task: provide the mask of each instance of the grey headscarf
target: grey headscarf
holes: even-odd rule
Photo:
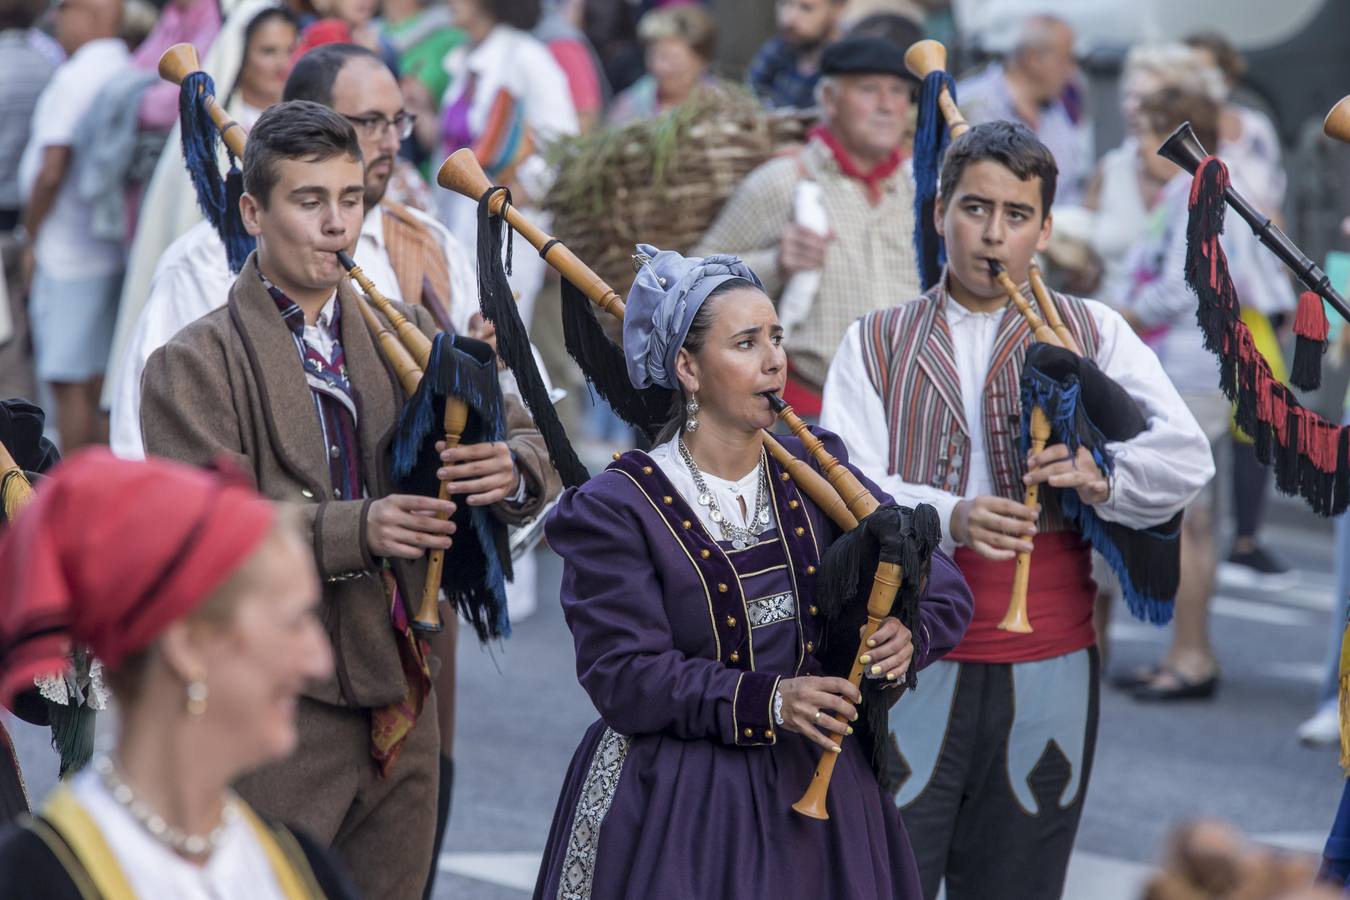
[[[630,382],[639,390],[655,384],[673,390],[679,388],[674,370],[677,354],[699,309],[712,291],[727,281],[741,279],[762,290],[763,286],[756,274],[737,256],[720,254],[704,257],[685,257],[674,251],[661,251],[651,245],[638,244],[636,258],[641,263],[627,297],[624,319],[623,340]]]

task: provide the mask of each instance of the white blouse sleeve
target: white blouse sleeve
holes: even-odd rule
[[[441,228],[439,232],[443,240],[443,245],[449,273],[451,296],[449,300],[449,315],[452,327],[460,334],[468,334],[470,321],[474,313],[478,312],[476,261],[448,229]]]
[[[1133,397],[1149,423],[1146,430],[1128,441],[1108,443],[1105,449],[1115,457],[1110,499],[1095,508],[1100,517],[1134,529],[1160,525],[1188,505],[1214,476],[1215,466],[1208,439],[1163,370],[1157,356],[1139,338],[1119,314],[1095,301],[1086,301],[1100,331],[1100,343],[1095,360],[1102,372],[1115,381]]]
[[[576,135],[579,131],[579,121],[565,74],[545,45],[527,36],[528,43],[521,47],[514,71],[517,79],[515,92],[523,101],[525,122],[535,134],[537,151],[517,166],[516,178],[530,196],[540,202],[551,189],[556,175],[545,159],[542,150],[555,140]]]

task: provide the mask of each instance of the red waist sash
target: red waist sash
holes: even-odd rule
[[[800,379],[789,364],[788,376],[782,396],[784,401],[790,405],[798,415],[815,418],[821,415],[823,393]]]
[[[1062,656],[1091,646],[1096,642],[1092,623],[1096,586],[1091,576],[1091,549],[1076,531],[1038,534],[1034,540],[1028,591],[1028,614],[1033,631],[1029,634],[1018,634],[997,629],[1007,612],[1016,561],[989,561],[966,547],[958,547],[953,557],[970,586],[974,600],[974,615],[964,638],[945,658],[961,662],[1000,663],[1028,662]]]

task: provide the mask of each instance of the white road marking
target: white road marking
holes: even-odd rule
[[[1274,603],[1319,611],[1331,611],[1334,604],[1335,577],[1333,573],[1293,570],[1289,586],[1271,590],[1263,587],[1246,574],[1244,568],[1221,562],[1216,571],[1216,584],[1219,589],[1224,590],[1249,592],[1265,598]]]
[[[1129,621],[1113,621],[1109,627],[1108,633],[1109,639],[1113,642],[1119,641],[1140,642],[1164,642],[1171,639],[1169,629],[1141,624],[1129,619]]]
[[[1278,832],[1252,835],[1251,839],[1255,842],[1282,849],[1320,856],[1324,848],[1328,836],[1327,832]]]
[[[1301,662],[1281,662],[1269,664],[1266,668],[1267,672],[1273,677],[1313,683],[1320,683],[1325,675],[1325,665],[1321,663]]]
[[[442,853],[437,866],[441,871],[528,893],[534,891],[543,852],[509,852],[505,853]]]
[[[1153,869],[1148,865],[1078,850],[1071,857],[1063,897],[1087,900],[1137,900],[1143,893],[1144,886]]]
[[[1211,607],[1213,614],[1267,624],[1297,627],[1302,627],[1315,624],[1317,618],[1306,611],[1264,602],[1258,602],[1223,596],[1214,597]]]

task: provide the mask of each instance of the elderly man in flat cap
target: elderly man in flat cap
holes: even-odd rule
[[[755,169],[736,190],[702,241],[690,252],[701,255],[717,252],[740,255],[761,277],[789,334],[789,381],[785,396],[802,415],[819,415],[821,389],[830,363],[849,324],[861,316],[920,293],[913,241],[913,185],[902,147],[909,117],[913,80],[904,67],[902,49],[879,37],[849,36],[826,47],[822,60],[823,77],[817,88],[823,119],[798,154],[775,158]]]

